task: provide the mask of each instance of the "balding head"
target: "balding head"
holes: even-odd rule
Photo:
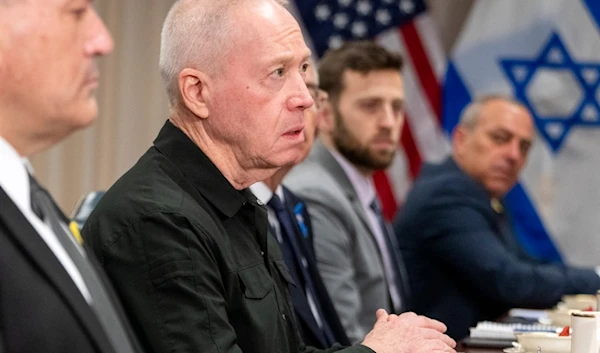
[[[178,75],[184,68],[193,68],[211,75],[216,73],[221,67],[225,58],[232,48],[231,37],[236,24],[235,20],[231,15],[231,9],[245,2],[256,1],[252,0],[178,0],[172,7],[165,20],[162,31],[159,65],[162,79],[166,87],[170,103],[174,106],[181,101],[181,97],[178,86]],[[276,3],[283,5],[287,4],[287,0],[272,0]]]
[[[522,103],[515,99],[511,97],[500,95],[487,95],[476,99],[468,105],[464,110],[459,120],[458,125],[470,129],[474,128],[480,120],[482,113],[483,108],[490,103],[495,103],[504,102],[514,106],[519,107],[524,110],[528,110]]]
[[[534,127],[533,120],[527,109],[519,102],[511,98],[500,96],[488,96],[472,102],[465,110],[458,125],[453,134],[453,155],[456,162],[463,171],[475,180],[482,184],[492,197],[502,197],[514,186],[517,181],[519,173],[524,166],[534,135]]]

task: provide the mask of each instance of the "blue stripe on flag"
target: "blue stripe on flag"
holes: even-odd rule
[[[594,19],[597,26],[600,31],[600,1],[596,0],[585,0],[583,1],[589,12],[592,18]]]
[[[544,226],[541,221],[522,184],[518,184],[506,195],[505,200],[508,207],[508,212],[512,220],[513,228],[517,238],[521,244],[530,255],[542,260],[561,263],[562,259],[560,254],[549,237]]]
[[[513,230],[519,242],[529,254],[541,260],[555,262],[562,262],[561,256],[548,234],[527,194],[521,185],[517,184],[507,195],[505,199],[509,214],[512,219]],[[446,74],[443,92],[443,116],[442,125],[444,130],[450,135],[452,131],[457,124],[462,111],[470,102],[472,98],[469,91],[453,63],[449,62]]]
[[[453,63],[449,62],[446,74],[443,90],[442,128],[450,135],[453,129],[457,124],[461,113],[464,108],[471,100],[471,96],[468,90],[457,71]]]

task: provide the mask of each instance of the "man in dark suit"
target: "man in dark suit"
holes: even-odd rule
[[[291,170],[292,166],[285,166],[265,181],[253,184],[250,188],[257,198],[268,206],[269,233],[279,241],[284,260],[293,278],[295,283],[289,286],[291,296],[300,331],[305,343],[312,346],[324,349],[329,347],[336,342],[350,346],[350,342],[341,323],[317,269],[313,243],[313,231],[309,215],[305,203],[281,183],[286,174]],[[316,134],[316,120],[320,118],[320,109],[323,103],[327,98],[325,92],[318,89],[318,79],[316,70],[312,64],[306,71],[305,82],[315,103],[312,107],[305,110],[305,140],[303,144],[304,156],[308,155]]]
[[[49,195],[33,177],[26,158],[43,150],[66,137],[70,133],[91,123],[98,113],[94,93],[99,75],[93,59],[111,52],[113,46],[112,39],[90,3],[86,1],[48,0],[0,0],[0,352],[42,352],[57,353],[72,352],[131,353],[139,351],[117,300],[90,252],[83,247],[76,227],[69,230],[68,222]]]
[[[556,304],[564,294],[595,293],[600,286],[600,278],[594,270],[541,262],[528,255],[515,238],[502,201],[503,196],[513,187],[524,164],[534,136],[533,121],[527,109],[518,102],[498,96],[489,96],[476,101],[466,108],[453,135],[453,155],[441,164],[425,166],[408,195],[404,208],[395,222],[395,231],[409,273],[415,311],[446,323],[449,335],[458,340],[468,335],[468,329],[479,321],[496,319],[512,307],[547,308]]]

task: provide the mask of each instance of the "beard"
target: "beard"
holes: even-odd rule
[[[369,145],[362,145],[358,139],[346,126],[343,118],[338,109],[334,108],[333,112],[335,121],[335,128],[332,134],[332,140],[334,145],[340,154],[346,158],[352,164],[360,168],[375,171],[386,169],[391,165],[396,150],[388,151],[373,151],[369,149]]]

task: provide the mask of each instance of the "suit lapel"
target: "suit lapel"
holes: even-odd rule
[[[364,209],[352,184],[343,169],[332,155],[323,144],[317,141],[313,148],[312,157],[326,169],[338,182],[344,191],[353,209],[370,235],[377,252],[382,268],[384,267],[382,254],[380,253],[376,238]],[[398,273],[402,285],[403,299],[407,301],[410,296],[409,286],[407,273],[403,261],[399,256],[398,261]],[[390,228],[389,224],[385,224],[390,235],[394,235],[394,231]],[[406,307],[408,303],[403,302],[403,306]]]
[[[37,232],[8,196],[0,186],[0,221],[6,225],[9,231],[7,234],[46,278],[63,298],[65,302],[72,310],[80,322],[101,352],[114,352],[96,316],[64,268]]]
[[[327,170],[339,184],[351,204],[354,211],[370,234],[374,240],[374,235],[373,233],[367,217],[354,188],[351,182],[343,169],[339,164],[335,158],[320,141],[316,141],[313,150],[313,158]]]

